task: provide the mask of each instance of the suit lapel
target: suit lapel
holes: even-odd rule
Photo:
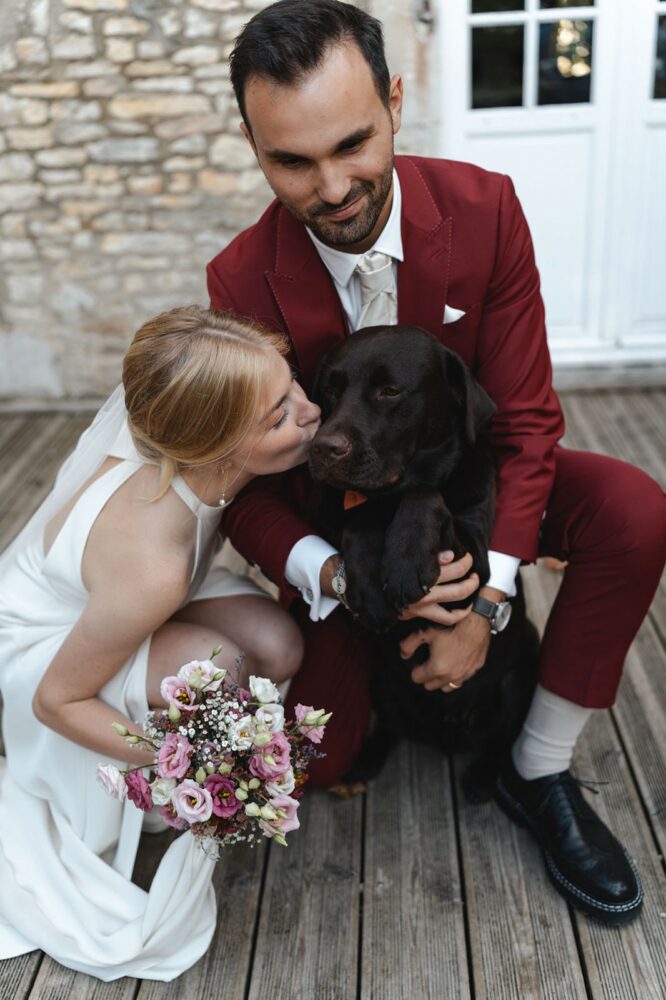
[[[396,162],[402,193],[402,218],[403,262],[398,265],[398,317],[400,323],[420,326],[440,337],[447,294],[452,247],[452,217],[443,218],[423,177],[414,162],[405,157],[397,157]]]
[[[346,318],[333,283],[303,225],[295,220],[283,206],[278,215],[275,270],[265,275],[293,345],[302,383],[306,391],[310,391],[322,356],[348,335]]]

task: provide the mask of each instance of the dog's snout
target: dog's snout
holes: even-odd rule
[[[347,437],[340,433],[331,433],[327,434],[318,434],[315,438],[310,449],[318,460],[329,463],[339,461],[348,455],[351,449],[351,443]]]

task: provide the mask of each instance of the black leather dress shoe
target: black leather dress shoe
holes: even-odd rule
[[[558,892],[575,907],[602,922],[615,925],[628,923],[637,917],[643,906],[643,892],[639,875],[634,861],[584,799],[578,782],[568,770],[529,781],[521,779],[510,758],[497,779],[496,794],[499,805],[514,822],[529,829],[541,847],[549,876]]]

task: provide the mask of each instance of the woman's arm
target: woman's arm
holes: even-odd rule
[[[119,529],[118,512],[107,508],[94,527],[86,547],[83,570],[90,596],[84,611],[46,670],[33,698],[33,711],[41,722],[69,739],[104,755],[138,764],[149,763],[150,755],[143,751],[128,751],[124,740],[110,726],[115,721],[123,723],[134,733],[141,734],[141,729],[117,710],[103,703],[96,695],[148,637],[174,614],[187,593],[190,567],[187,551],[177,544],[164,545],[164,535],[158,540],[154,525],[130,523]]]

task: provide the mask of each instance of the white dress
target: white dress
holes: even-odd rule
[[[123,804],[109,797],[96,782],[96,766],[104,757],[80,746],[41,724],[32,713],[31,701],[41,677],[84,609],[88,596],[81,578],[81,559],[91,526],[111,495],[140,467],[142,461],[125,430],[110,453],[124,459],[89,486],[74,505],[46,557],[41,543],[19,553],[0,579],[0,690],[4,703],[2,725],[7,759],[0,757],[0,960],[39,948],[65,966],[107,981],[124,976],[170,981],[191,966],[205,953],[215,929],[216,907],[211,878],[214,866],[190,833],[181,834],[167,849],[147,893],[131,881],[144,815],[127,799]],[[198,599],[247,594],[268,596],[251,581],[211,565],[221,516],[220,508],[203,505],[181,478],[174,479],[173,488],[196,517],[196,555],[187,602]],[[99,693],[100,699],[134,720],[141,720],[147,711],[146,675],[150,636]]]

